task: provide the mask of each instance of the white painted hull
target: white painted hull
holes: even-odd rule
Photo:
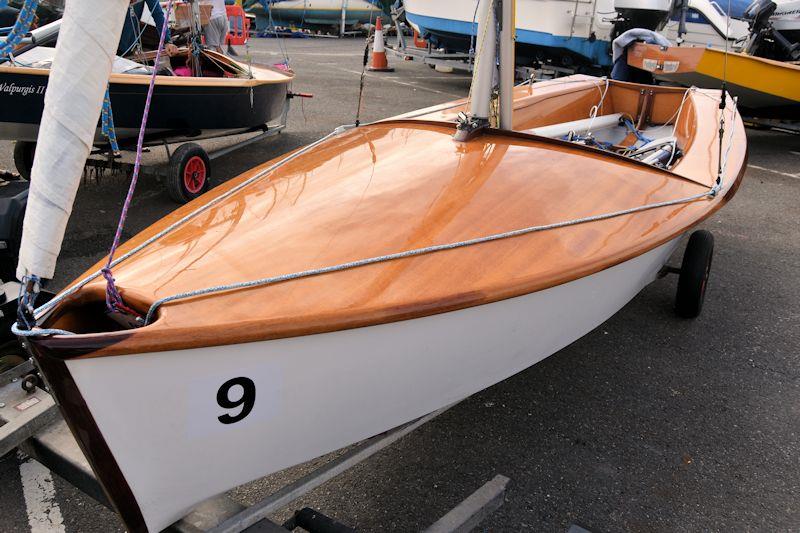
[[[598,55],[597,42],[611,42],[613,33],[616,4],[613,0],[518,0],[516,6],[517,42],[546,47],[563,47],[588,57],[593,55],[596,63],[610,65],[610,56],[603,62]],[[682,37],[687,45],[725,47],[724,33],[729,36],[729,47],[733,47],[734,40],[742,38],[748,34],[748,25],[745,21],[734,19],[729,20],[716,8],[713,0],[690,0],[690,9],[686,25],[687,33]],[[403,0],[409,21],[419,32],[427,25],[450,29],[459,33],[474,34],[473,23],[476,0]],[[669,21],[661,31],[672,43],[677,41],[678,21]],[[656,7],[644,4],[634,3],[640,9]]]
[[[148,354],[69,360],[66,364],[141,508],[149,530],[158,531],[175,521],[202,500],[246,482],[321,455],[402,424],[482,390],[544,359],[582,336],[613,315],[655,277],[676,246],[677,238],[643,255],[587,277],[535,293],[488,304],[422,318],[322,334],[237,345]],[[217,405],[216,393],[224,382],[241,375],[254,381],[256,389],[255,408],[241,422],[221,424],[217,416],[233,413]]]
[[[272,16],[277,21],[314,24],[327,24],[338,25],[341,21],[343,7],[345,11],[345,23],[349,25],[375,22],[376,18],[383,15],[382,9],[364,0],[282,0],[271,5]],[[387,17],[383,16],[384,21],[388,21]]]
[[[548,48],[565,48],[595,60],[601,59],[598,54],[608,55],[613,25],[609,20],[613,18],[613,0],[517,0],[516,11],[517,42]],[[476,0],[404,0],[407,20],[418,31],[428,29],[463,35],[475,34],[477,30],[475,15]],[[610,56],[606,61],[610,65]]]
[[[518,29],[541,32],[559,36],[572,36],[588,38],[591,31],[596,31],[598,39],[609,40],[613,26],[610,22],[603,20],[610,18],[609,13],[614,11],[613,0],[528,0],[517,0],[516,9],[516,24]],[[473,23],[477,0],[404,0],[406,12],[415,15]],[[573,25],[573,18],[577,4],[577,16]]]

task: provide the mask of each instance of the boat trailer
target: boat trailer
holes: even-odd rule
[[[440,48],[436,48],[427,40],[420,37],[407,23],[402,20],[405,9],[402,3],[397,7],[391,6],[391,17],[396,33],[396,39],[394,43],[386,42],[386,52],[406,61],[419,61],[438,71],[447,73],[456,71],[472,73],[474,62],[474,50],[469,52],[452,52]],[[578,73],[578,69],[572,66],[558,65],[550,63],[537,62],[530,66],[516,65],[515,70],[516,80],[545,80],[572,75]]]
[[[307,506],[294,512],[293,516],[281,524],[271,521],[268,517],[319,486],[367,459],[446,411],[450,406],[352,446],[344,453],[247,508],[223,493],[200,504],[183,518],[165,530],[176,533],[235,533],[245,531],[279,533],[299,529],[314,533],[352,533],[356,530]],[[111,506],[89,464],[60,414],[57,406],[31,359],[0,374],[0,456],[18,449],[106,507]],[[502,475],[496,475],[428,528],[427,533],[468,532],[486,520],[504,501],[506,488],[510,480]],[[3,306],[4,314],[11,306],[9,302]],[[11,286],[6,292],[14,291]]]
[[[414,31],[413,46],[407,43],[408,36],[406,32],[413,31],[402,19],[405,9],[401,2],[398,7],[391,7],[391,16],[397,38],[394,44],[386,42],[386,51],[404,60],[411,61],[411,60],[420,61],[432,68],[463,71],[472,73],[475,53],[451,53],[444,50],[434,49],[431,43],[421,38]]]
[[[164,148],[167,163],[142,164],[140,173],[156,176],[164,185],[170,197],[178,203],[185,203],[201,195],[211,188],[212,160],[280,133],[286,128],[291,98],[312,98],[312,94],[289,92],[279,119],[272,123],[264,124],[245,130],[208,134],[201,131],[177,130],[145,135],[143,153],[152,153],[155,149]],[[137,138],[120,141],[118,151],[113,151],[109,145],[98,145],[93,148],[86,162],[84,174],[99,176],[106,172],[113,173],[117,172],[132,175],[135,164]],[[35,151],[35,143],[17,141],[14,151],[14,161],[20,176],[29,180]],[[245,140],[239,140],[220,149],[208,151],[195,141],[205,140],[223,140],[246,136]]]

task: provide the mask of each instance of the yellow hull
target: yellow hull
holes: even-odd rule
[[[710,88],[719,88],[725,79],[729,92],[738,98],[740,107],[750,115],[799,120],[800,116],[800,66],[742,54],[730,52],[726,55],[723,51],[713,49],[670,47],[665,49],[655,45],[636,44],[628,50],[628,64],[633,67],[652,72],[656,78],[688,86],[693,85]]]

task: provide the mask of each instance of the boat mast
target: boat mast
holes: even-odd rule
[[[470,109],[468,114],[462,114],[459,119],[455,140],[466,141],[482,129],[490,126],[490,117],[492,94],[495,87],[495,80],[498,73],[497,57],[499,51],[500,61],[500,129],[512,129],[514,68],[514,0],[480,0],[478,11],[477,49],[475,58],[470,95]],[[500,28],[500,46],[498,46],[498,24]]]
[[[458,141],[466,141],[482,129],[489,126],[489,117],[491,96],[496,68],[496,23],[494,9],[495,0],[480,0],[478,8],[477,49],[475,56],[470,93],[470,109],[469,114],[460,116],[456,134],[454,138]]]
[[[501,8],[500,33],[499,45],[500,51],[500,73],[499,78],[500,82],[499,101],[499,128],[505,130],[513,130],[513,93],[515,77],[515,0],[499,0]]]

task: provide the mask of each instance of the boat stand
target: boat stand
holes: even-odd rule
[[[192,533],[285,532],[299,528],[314,533],[349,533],[355,530],[313,509],[305,508],[296,511],[290,519],[279,525],[269,520],[269,515],[285,507],[302,496],[389,446],[445,411],[450,407],[446,407],[404,425],[373,437],[353,446],[343,454],[268,496],[250,507],[245,507],[224,494],[201,503],[192,512],[165,530],[175,533]],[[0,375],[0,456],[17,448],[105,506],[110,505],[89,464],[60,414],[54,401],[39,379],[33,362],[29,360]],[[427,529],[428,533],[469,532],[502,505],[509,478],[497,474]]]

